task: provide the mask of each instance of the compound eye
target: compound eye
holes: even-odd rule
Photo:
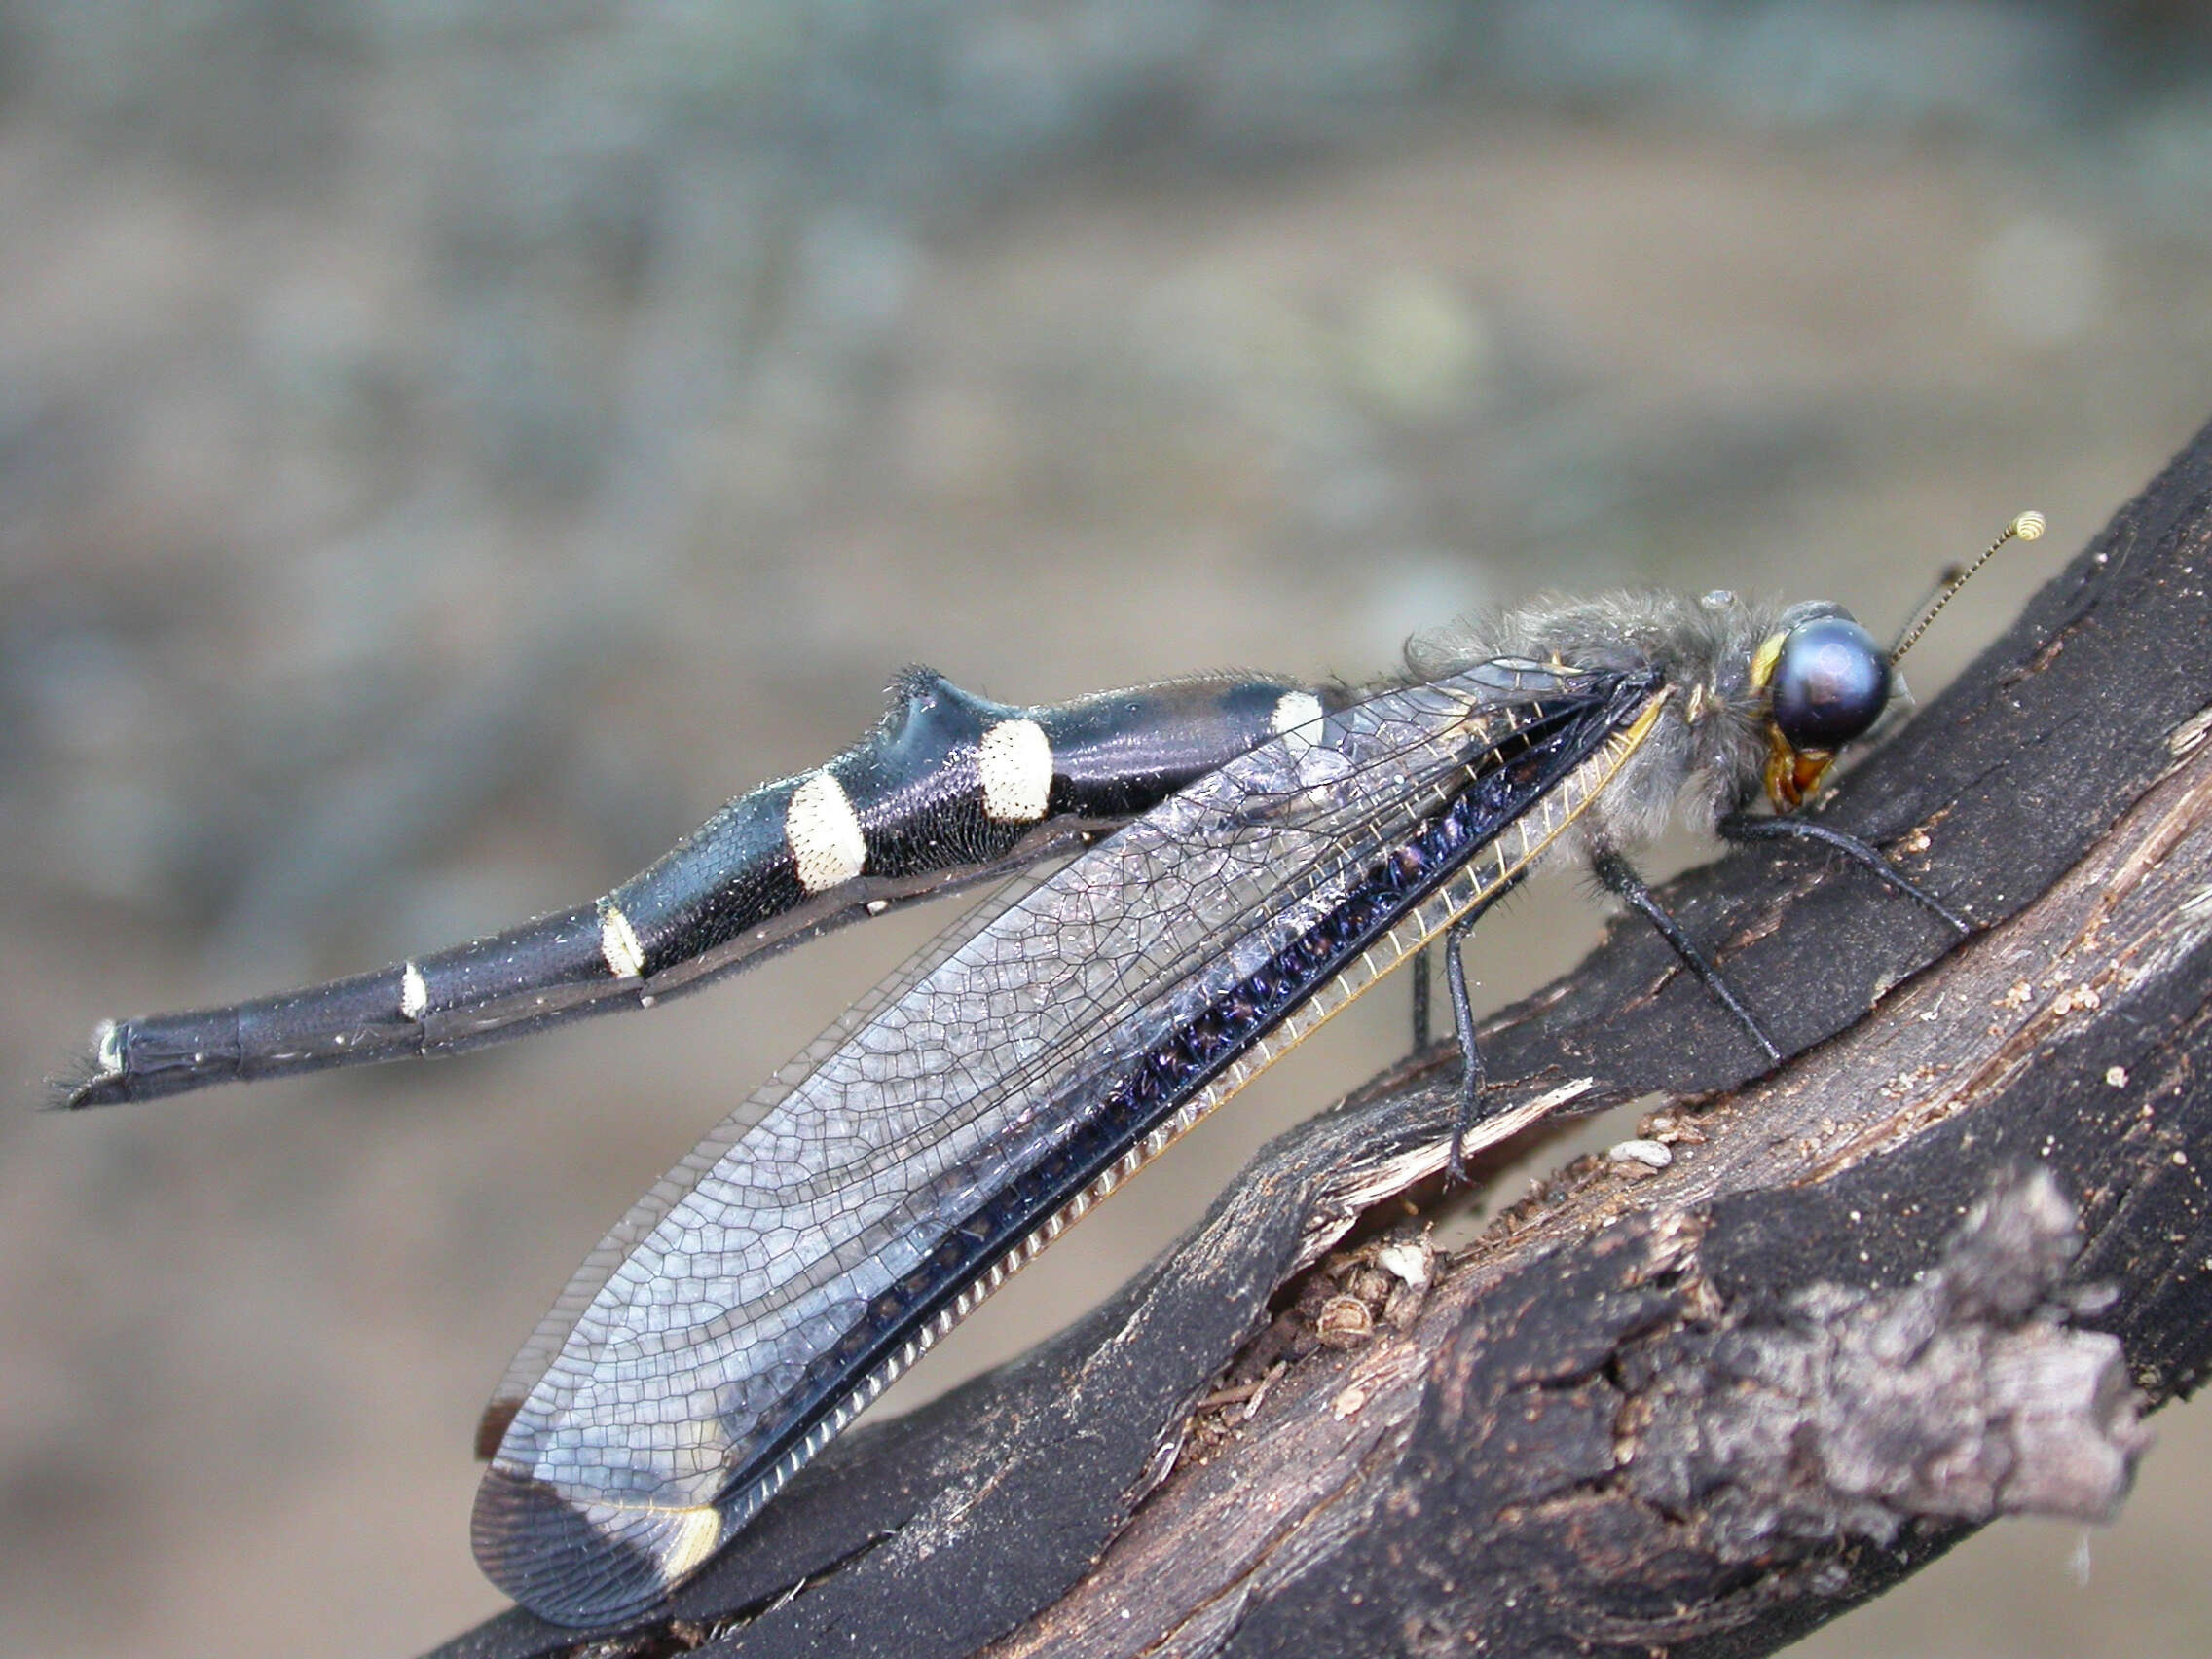
[[[1825,617],[1801,623],[1786,635],[1771,678],[1773,723],[1794,749],[1830,752],[1865,734],[1882,713],[1890,697],[1892,676],[1888,657],[1866,630],[1846,617]]]

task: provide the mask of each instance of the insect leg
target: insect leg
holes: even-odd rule
[[[1477,1104],[1486,1081],[1486,1070],[1479,1049],[1466,977],[1462,946],[1477,918],[1464,916],[1447,930],[1444,942],[1444,958],[1448,992],[1454,1017],[1455,1034],[1462,1059],[1462,1075],[1447,1170],[1447,1182],[1450,1187],[1466,1183],[1463,1153],[1466,1136],[1473,1124]],[[1422,963],[1422,979],[1426,978],[1425,957]]]
[[[1810,842],[1839,853],[1870,871],[1897,891],[1922,905],[1964,937],[1973,932],[1973,925],[1898,870],[1875,847],[1857,837],[1830,828],[1794,818],[1734,815],[1719,822],[1718,832],[1727,840],[1748,844],[1770,841]]]
[[[1661,906],[1642,878],[1620,853],[1604,848],[1592,857],[1593,869],[1602,883],[1651,923],[1684,965],[1764,1051],[1769,1060],[1778,1063],[1782,1056],[1776,1046],[1727,984],[1714,966],[1694,943],[1677,922]]]
[[[1425,948],[1417,953],[1411,967],[1412,996],[1412,1052],[1418,1054],[1428,1049],[1431,1039],[1431,1014],[1432,987],[1431,951]]]

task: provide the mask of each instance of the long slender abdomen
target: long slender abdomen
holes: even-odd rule
[[[57,1086],[58,1103],[72,1108],[148,1099],[220,1084],[354,1064],[455,1052],[693,987],[787,943],[900,904],[1005,874],[1126,821],[1233,756],[1344,700],[1274,680],[1211,676],[1025,709],[977,699],[929,670],[913,669],[894,684],[891,708],[870,735],[816,770],[770,783],[733,800],[663,858],[597,902],[373,973],[221,1007],[102,1023],[88,1062]]]
[[[148,1099],[224,1083],[454,1051],[549,1024],[603,994],[609,980],[600,944],[601,924],[595,908],[586,907],[540,919],[495,937],[369,974],[226,1006],[111,1022],[94,1035],[93,1073],[70,1087],[64,1104],[77,1107]]]

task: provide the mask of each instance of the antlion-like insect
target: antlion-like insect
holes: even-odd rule
[[[488,1575],[529,1608],[566,1624],[609,1624],[651,1607],[742,1528],[801,1465],[981,1300],[1150,1159],[1390,969],[1440,939],[1463,1073],[1450,1165],[1481,1114],[1482,1072],[1460,946],[1477,917],[1543,859],[1575,858],[1648,920],[1771,1060],[1780,1056],[1758,1022],[1639,876],[1627,856],[1676,816],[1732,840],[1799,840],[1843,855],[1959,934],[1971,925],[1856,838],[1794,816],[1845,747],[1867,736],[1899,689],[1892,669],[1953,591],[2007,540],[2040,535],[2042,516],[2022,513],[1887,651],[1838,606],[1764,608],[1726,593],[1537,602],[1409,649],[1407,675],[1358,691],[1252,677],[1188,680],[1028,709],[985,702],[919,669],[903,677],[879,727],[822,767],[741,795],[649,868],[595,903],[375,974],[218,1009],[102,1024],[91,1062],[60,1092],[70,1107],[144,1099],[232,1080],[457,1051],[689,988],[836,925],[1059,858],[1057,869],[1019,877],[893,975],[716,1129],[607,1235],[512,1363],[484,1417],[474,1547]]]

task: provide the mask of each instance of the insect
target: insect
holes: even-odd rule
[[[1463,1069],[1453,1159],[1479,1111],[1482,1073],[1459,945],[1477,917],[1542,859],[1579,858],[1660,933],[1771,1059],[1776,1048],[1627,859],[1675,814],[1736,840],[1795,839],[1841,853],[1959,932],[1970,926],[1860,841],[1795,816],[1845,746],[1867,735],[1899,691],[1892,667],[1972,569],[1955,579],[1890,651],[1835,605],[1760,608],[1728,594],[1543,601],[1409,649],[1406,675],[1360,690],[1251,677],[1187,680],[1032,709],[986,702],[921,669],[903,675],[877,729],[824,766],[739,796],[657,863],[596,903],[375,974],[218,1009],[102,1024],[65,1105],[140,1100],[237,1079],[459,1050],[688,989],[841,923],[996,876],[1015,878],[855,1006],[655,1185],[593,1252],[513,1362],[484,1415],[473,1544],[490,1578],[535,1612],[569,1625],[608,1625],[651,1608],[743,1527],[799,1467],[991,1291],[1181,1133],[1389,970],[1440,940]],[[2043,532],[2040,515],[2021,514],[1981,557]]]

